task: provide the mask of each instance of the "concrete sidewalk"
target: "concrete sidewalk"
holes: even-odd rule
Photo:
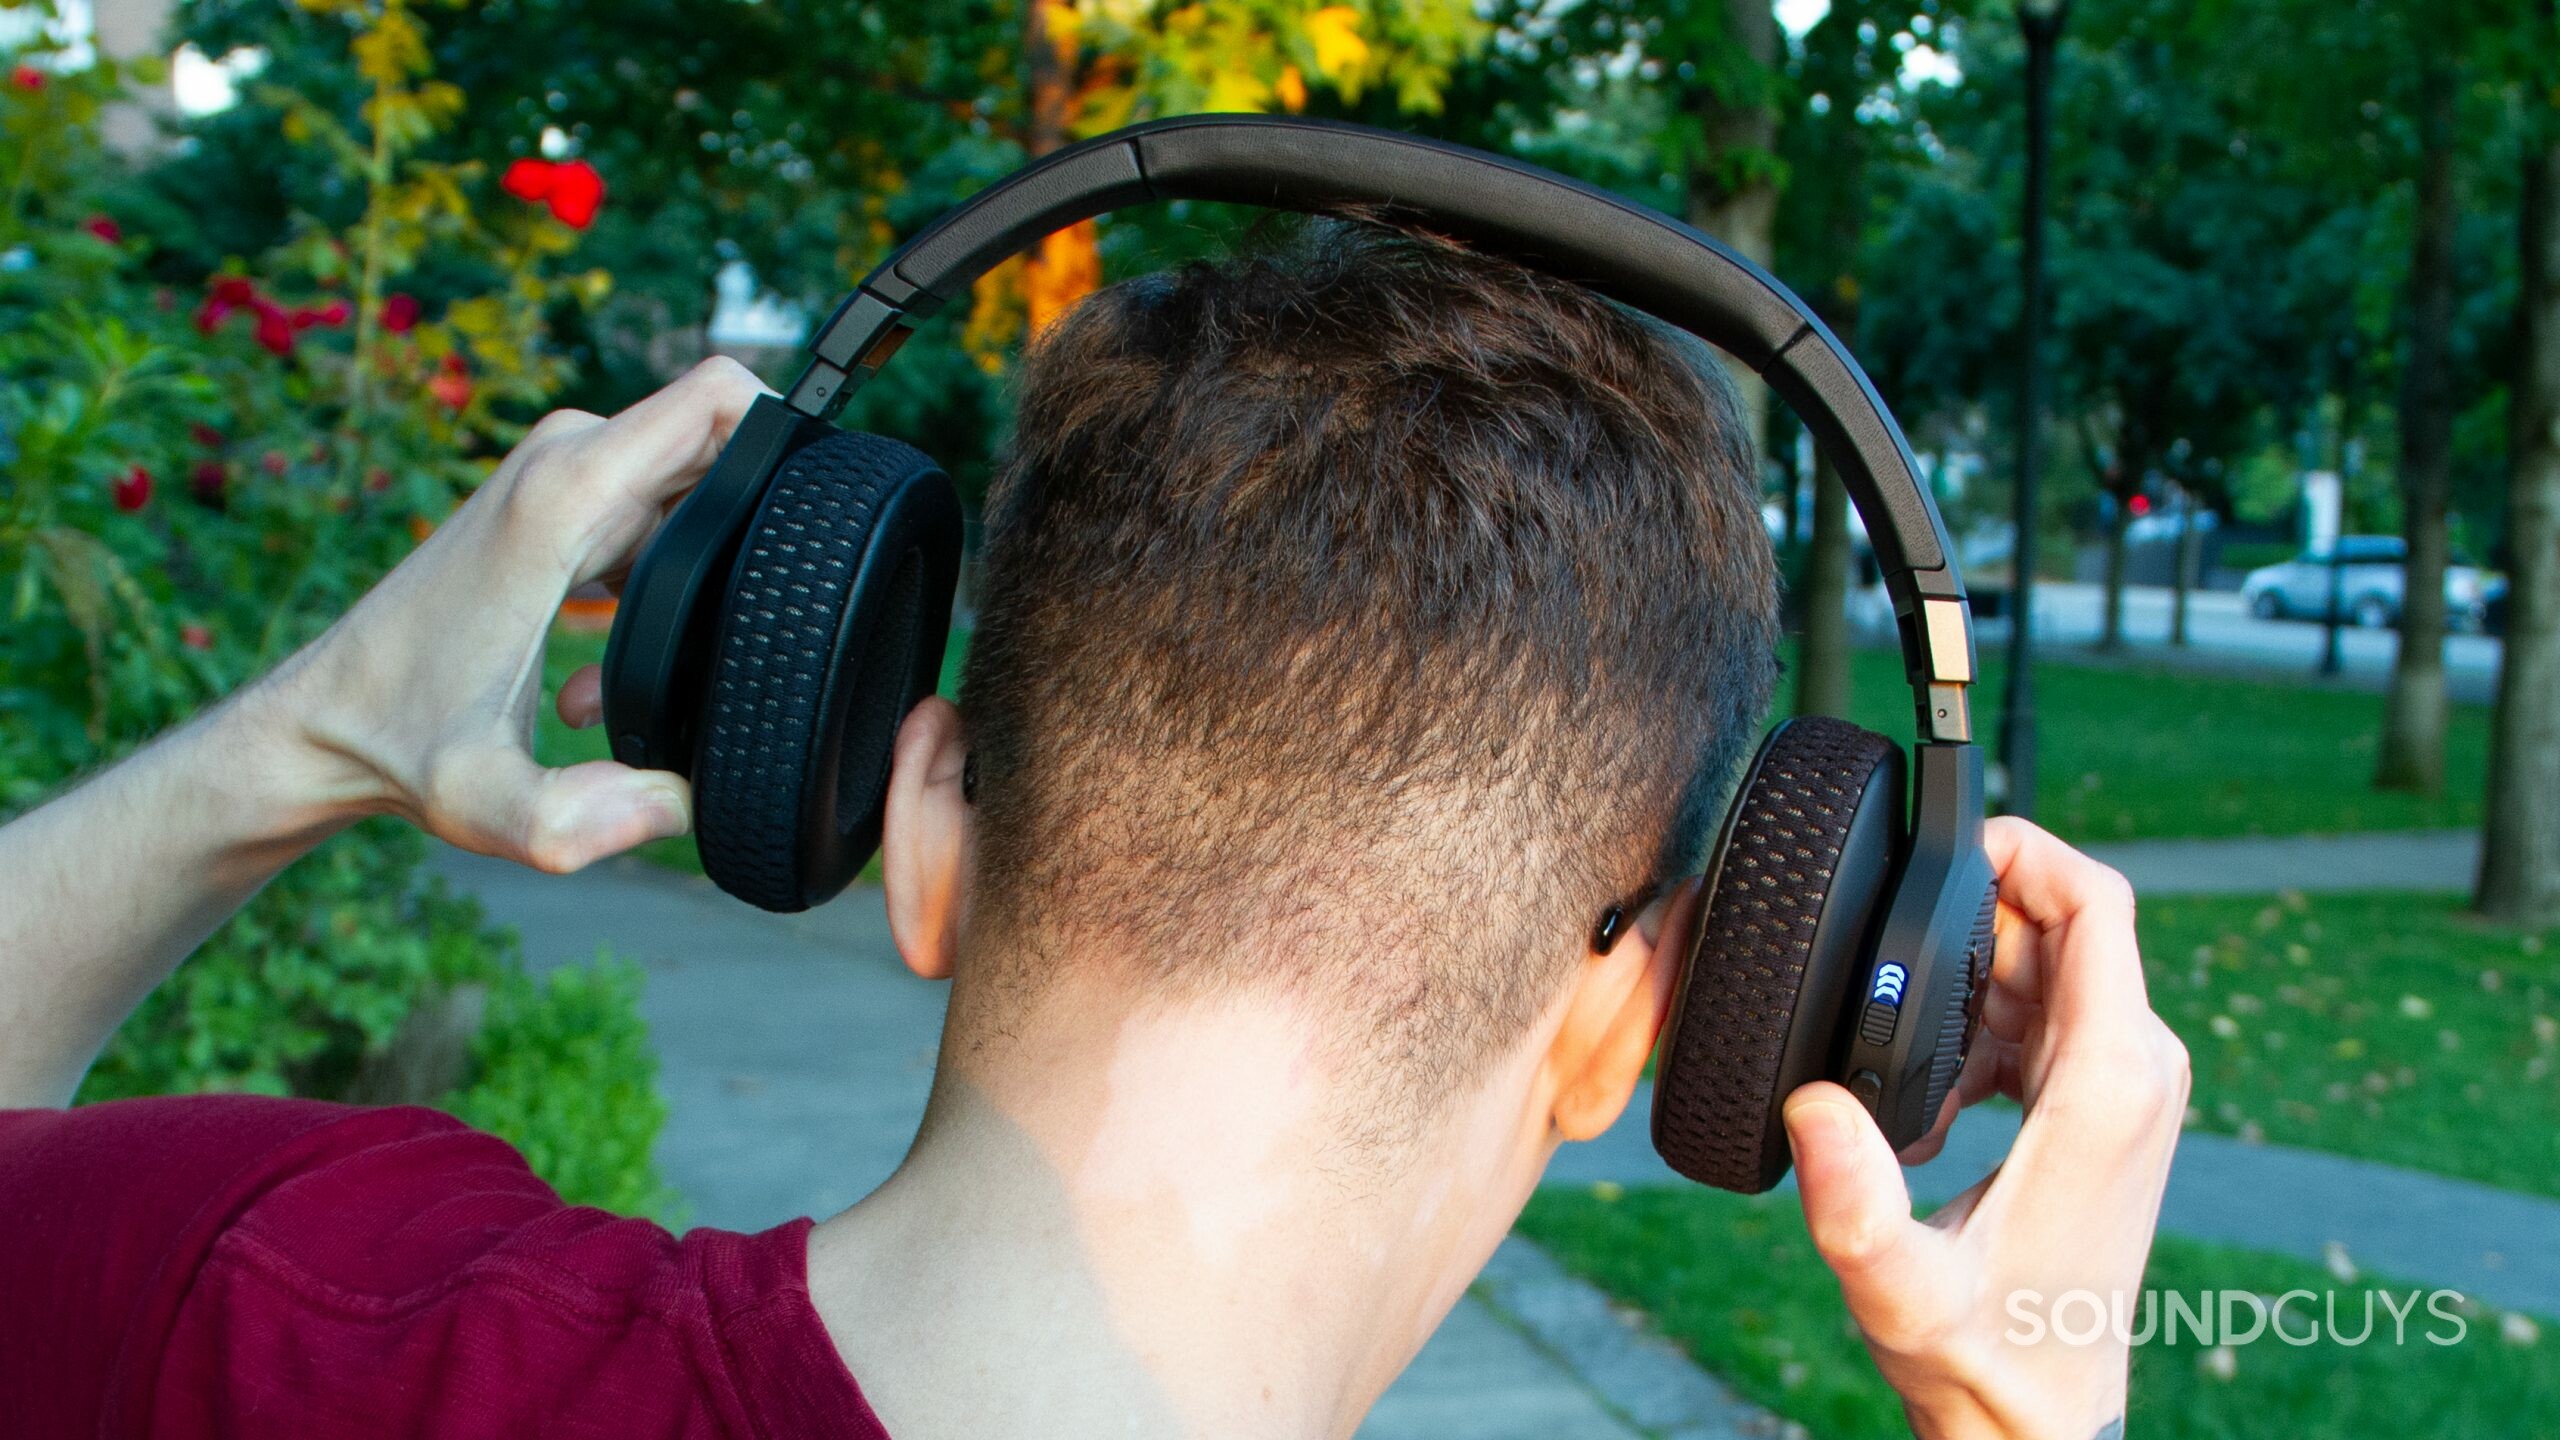
[[[2361,833],[2331,836],[2243,837],[2213,840],[2156,840],[2090,845],[2087,852],[2125,873],[2138,895],[2261,893],[2290,890],[2309,893],[2360,890],[2468,891],[2475,881],[2480,839],[2474,830]]]
[[[859,888],[816,912],[773,917],[721,896],[705,882],[623,859],[563,878],[452,851],[439,851],[434,867],[521,935],[526,961],[536,969],[591,961],[602,948],[644,969],[642,1007],[661,1061],[659,1084],[671,1111],[656,1157],[696,1223],[753,1231],[802,1215],[826,1217],[859,1200],[895,1169],[913,1136],[931,1083],[945,988],[913,978],[895,958],[876,889]],[[1539,1252],[1512,1241],[1373,1412],[1361,1440],[1723,1440],[1784,1430],[1662,1342],[1643,1336],[1596,1290],[1564,1274]]]

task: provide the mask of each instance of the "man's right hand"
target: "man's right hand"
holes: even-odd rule
[[[745,412],[765,389],[743,365],[716,358],[608,420],[567,410],[545,418],[465,505],[326,634],[241,697],[307,738],[309,749],[332,762],[333,790],[354,811],[395,813],[453,844],[553,871],[569,871],[647,840],[684,833],[690,822],[690,792],[681,777],[598,760],[551,770],[530,752],[545,640],[564,596],[581,583],[619,578],[670,508],[705,474]],[[564,721],[585,727],[601,717],[601,692],[594,666],[569,677],[556,703]]]
[[[1923,1437],[2049,1437],[2070,1440],[2121,1434],[2129,1354],[2112,1317],[2133,1313],[2189,1089],[2186,1050],[2149,1007],[2135,934],[2133,893],[2122,877],[2025,821],[1997,818],[1986,825],[1985,844],[1999,879],[1998,945],[1981,1033],[1958,1087],[1958,1104],[2005,1093],[2026,1110],[2006,1163],[1923,1222],[1914,1219],[1899,1160],[1864,1109],[1844,1089],[1823,1081],[1791,1096],[1785,1114],[1809,1230],[1917,1434]],[[2058,1296],[2085,1291],[2110,1310],[2108,1324],[2088,1343],[2065,1342],[2050,1323]],[[2087,1302],[2073,1302],[2071,1332],[2080,1334]]]

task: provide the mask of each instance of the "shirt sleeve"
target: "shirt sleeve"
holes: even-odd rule
[[[0,1411],[12,1436],[97,1435],[119,1409],[118,1376],[155,1358],[211,1248],[233,1223],[276,1187],[336,1156],[407,1137],[465,1128],[448,1116],[420,1109],[374,1110],[245,1095],[120,1100],[64,1110],[0,1111]]]

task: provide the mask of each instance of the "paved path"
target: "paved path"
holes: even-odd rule
[[[2417,890],[2466,891],[2473,886],[2480,842],[2475,831],[2414,831],[2324,836],[2252,837],[2199,841],[2142,841],[2088,846],[2089,853],[2124,872],[2139,895],[2258,893],[2281,891]]]
[[[521,935],[527,960],[537,969],[590,960],[603,947],[644,967],[643,1012],[651,1028],[670,1117],[656,1152],[662,1171],[697,1223],[747,1230],[844,1209],[885,1179],[903,1158],[929,1091],[945,988],[913,978],[895,959],[876,890],[859,888],[820,910],[793,917],[765,915],[721,896],[707,884],[625,859],[564,879],[446,850],[435,866]],[[1361,1440],[1728,1440],[1777,1428],[1668,1346],[1641,1336],[1599,1292],[1565,1275],[1538,1251],[1510,1243],[1362,1427]]]

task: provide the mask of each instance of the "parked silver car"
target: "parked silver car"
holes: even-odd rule
[[[2405,592],[2406,542],[2399,536],[2343,536],[2336,557],[2336,591],[2344,617],[2363,628],[2384,628],[2397,624]],[[2251,571],[2244,580],[2241,597],[2252,613],[2262,619],[2299,618],[2317,620],[2326,616],[2332,595],[2332,553],[2306,551],[2292,560]],[[2467,563],[2448,564],[2444,581],[2449,623],[2456,629],[2481,630],[2491,603],[2505,590],[2505,580]]]

